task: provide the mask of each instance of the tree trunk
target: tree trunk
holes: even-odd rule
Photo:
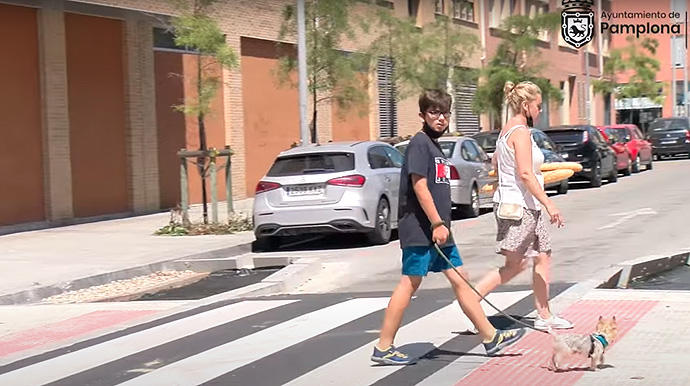
[[[208,217],[207,198],[205,169],[206,161],[206,157],[202,156],[197,158],[197,163],[201,178],[202,197],[203,209],[203,223],[208,225]],[[204,116],[203,112],[199,111],[198,116],[199,138],[200,146],[200,150],[205,152],[207,149]],[[202,57],[200,54],[197,61],[197,97],[200,104],[200,98],[202,90],[201,84],[202,80]]]
[[[318,143],[317,132],[317,95],[315,91],[313,93],[313,105],[312,122],[310,130],[311,130],[311,143]]]

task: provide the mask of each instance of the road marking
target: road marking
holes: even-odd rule
[[[657,215],[658,213],[651,208],[643,208],[628,212],[614,214],[610,214],[610,216],[617,216],[621,218],[607,225],[598,228],[598,230],[601,230],[614,228],[638,216],[647,215]]]
[[[401,368],[396,366],[373,366],[370,358],[376,339],[333,361],[329,362],[301,376],[286,384],[292,386],[310,385],[343,384],[343,380],[347,380],[347,384],[356,385],[368,385],[388,376]],[[406,342],[404,346],[399,346],[407,354],[414,357],[419,357],[457,336],[453,331],[462,330],[463,326],[471,326],[469,319],[463,314],[458,304],[454,302],[432,313],[403,326],[399,331],[396,339],[400,342]],[[532,291],[516,291],[514,292],[500,292],[488,294],[488,299],[500,309],[504,309],[517,302],[529,295]],[[497,313],[486,304],[482,302],[485,313],[489,316]]]
[[[202,384],[245,365],[354,320],[386,307],[389,299],[385,298],[357,298],[333,305],[298,317],[266,329],[181,360],[121,384],[126,385],[164,386]]]
[[[273,300],[269,301],[244,301],[194,315],[168,323],[111,340],[19,369],[0,375],[0,385],[40,385],[52,382],[101,365],[196,333],[208,329],[261,312],[292,303],[299,300]]]

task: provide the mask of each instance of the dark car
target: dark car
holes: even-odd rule
[[[654,156],[660,158],[666,156],[671,156],[679,154],[687,154],[690,158],[690,125],[687,118],[656,118],[650,125],[647,133],[652,146]]]
[[[475,140],[489,157],[493,157],[493,152],[494,154],[496,148],[496,144],[500,131],[496,130],[490,131],[480,132],[472,136]]]
[[[575,174],[572,178],[574,180],[586,180],[590,181],[592,187],[599,187],[602,183],[602,178],[606,178],[610,182],[617,182],[618,172],[616,165],[616,154],[594,126],[588,125],[570,125],[568,126],[561,126],[551,127],[543,131],[557,144],[560,145],[563,158],[567,161],[580,163],[583,167],[582,171]]]
[[[563,162],[567,161],[560,154],[561,150],[559,145],[555,144],[545,133],[537,129],[531,128],[530,131],[533,139],[544,155],[544,162]],[[500,131],[492,131],[490,132],[482,132],[474,135],[473,137],[486,153],[491,157],[495,151],[497,141]],[[546,189],[556,188],[559,194],[567,194],[569,180],[565,179],[545,186]]]

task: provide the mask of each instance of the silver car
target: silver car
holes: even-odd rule
[[[492,168],[490,159],[474,139],[467,137],[448,136],[439,138],[438,142],[444,154],[451,162],[451,198],[453,205],[461,209],[464,215],[471,217],[477,217],[480,213],[480,208],[493,208],[493,192],[498,178],[489,176],[489,172]],[[403,141],[394,146],[398,149],[403,155],[410,141]]]
[[[254,233],[261,248],[270,249],[277,247],[280,236],[290,236],[308,233],[366,233],[372,243],[384,244],[389,241],[392,229],[397,228],[397,217],[400,175],[403,159],[402,155],[389,144],[373,141],[335,142],[294,148],[280,153],[267,173],[257,185],[253,211]]]

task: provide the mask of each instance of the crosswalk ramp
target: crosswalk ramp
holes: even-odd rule
[[[485,359],[478,336],[457,334],[470,326],[469,320],[462,313],[450,290],[424,290],[411,302],[396,340],[400,348],[422,360],[415,366],[401,367],[373,366],[369,359],[388,300],[389,293],[312,295],[272,297],[209,306],[162,319],[0,366],[0,385],[213,385],[312,385],[427,384],[455,383]],[[518,315],[524,315],[532,311],[531,291],[493,292],[488,299],[500,308]],[[482,303],[488,316],[497,312]],[[494,324],[505,324],[505,320],[493,319]]]

